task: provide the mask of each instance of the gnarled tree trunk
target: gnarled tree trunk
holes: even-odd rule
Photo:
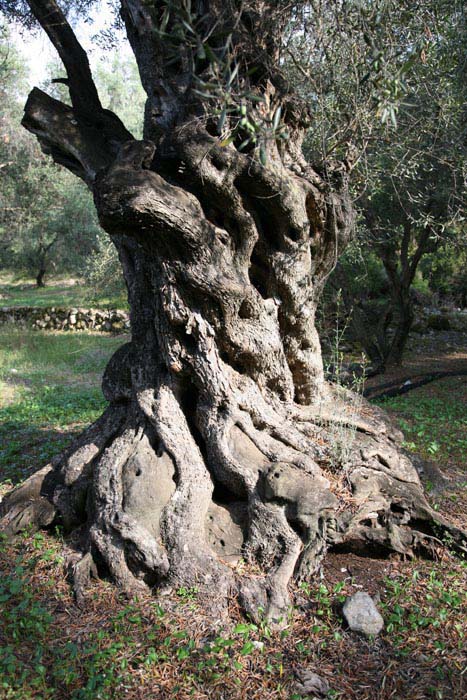
[[[36,276],[36,286],[40,288],[44,288],[45,284],[44,278],[46,273],[46,269],[42,267],[41,267],[38,272]]]
[[[312,576],[329,547],[375,547],[406,553],[429,546],[447,524],[427,505],[416,471],[400,447],[400,437],[380,412],[366,404],[359,406],[351,394],[325,382],[314,315],[321,288],[340,250],[351,234],[353,219],[344,171],[335,170],[326,178],[271,144],[266,167],[231,144],[222,147],[203,122],[180,108],[170,127],[158,135],[149,116],[145,132],[154,139],[134,141],[115,116],[97,107],[85,110],[71,88],[72,109],[34,89],[28,101],[24,122],[51,155],[90,183],[101,222],[118,249],[128,289],[133,339],[114,354],[103,377],[103,392],[110,405],[102,416],[61,456],[6,497],[1,505],[3,530],[13,534],[28,524],[44,526],[58,519],[69,529],[79,529],[81,557],[74,567],[76,589],[80,602],[94,564],[107,571],[116,583],[131,594],[148,586],[196,586],[223,606],[233,592],[253,618],[263,613],[277,625],[287,615],[289,579]],[[145,25],[134,24],[134,2],[124,3],[124,15],[143,75],[151,54],[144,52]],[[77,49],[72,39],[62,36],[60,46]],[[449,528],[459,545],[463,534]],[[255,566],[238,566],[240,558]],[[170,103],[172,118],[178,97]]]

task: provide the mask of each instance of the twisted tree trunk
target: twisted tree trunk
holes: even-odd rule
[[[133,339],[114,354],[103,377],[103,391],[109,405],[104,414],[63,454],[6,497],[0,506],[3,531],[13,534],[28,525],[42,527],[56,521],[80,532],[80,557],[74,564],[75,588],[80,603],[95,564],[131,595],[147,586],[196,586],[222,608],[231,594],[237,594],[244,608],[256,619],[262,611],[273,624],[284,622],[289,604],[288,582],[313,575],[329,547],[375,547],[407,554],[420,547],[429,549],[446,528],[461,547],[463,536],[434,513],[427,503],[416,471],[400,447],[400,437],[381,412],[324,380],[320,346],[314,323],[317,300],[336,256],[351,234],[353,220],[345,172],[338,170],[325,179],[298,158],[290,167],[272,143],[267,167],[230,145],[222,147],[200,119],[182,119],[155,141],[134,141],[115,116],[101,109],[93,115],[65,106],[35,89],[28,100],[24,122],[53,157],[91,184],[100,221],[118,249],[128,289]]]
[[[38,272],[36,276],[36,286],[42,289],[45,285],[44,278],[46,273],[45,269],[41,267]]]

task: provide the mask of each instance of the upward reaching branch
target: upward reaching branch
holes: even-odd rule
[[[102,168],[111,163],[113,154],[104,132],[91,122],[85,124],[78,122],[73,109],[61,102],[51,97],[38,88],[34,88],[31,93],[25,106],[25,113],[21,124],[37,136],[44,152],[50,154],[56,162],[62,165],[92,186],[97,172]]]
[[[55,0],[28,0],[31,11],[49,37],[57,51],[66,69],[68,77],[66,83],[69,89],[72,104],[71,108],[36,88],[32,91],[26,105],[22,124],[37,136],[45,153],[51,154],[55,161],[65,166],[72,172],[82,178],[91,186],[98,170],[109,164],[117,154],[122,144],[134,138],[116,115],[102,107],[92,76],[86,53],[78,41],[65,16]]]
[[[102,106],[92,76],[87,55],[75,35],[64,14],[55,0],[28,0],[31,11],[48,36],[51,42],[56,49],[62,61],[67,72],[70,95],[74,110],[77,117],[84,117],[88,115],[95,119],[96,115],[102,111]]]

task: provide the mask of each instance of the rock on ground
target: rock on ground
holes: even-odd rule
[[[343,609],[343,615],[350,629],[367,635],[375,635],[380,633],[384,626],[384,621],[373,600],[369,594],[364,592],[358,592],[346,600]]]
[[[294,692],[302,696],[312,696],[316,698],[322,698],[326,697],[330,689],[328,682],[323,678],[313,671],[306,669],[300,669],[296,671],[297,679],[298,679],[294,687]]]

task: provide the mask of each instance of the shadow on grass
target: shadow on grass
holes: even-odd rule
[[[81,424],[74,426],[70,426],[65,429],[58,429],[8,421],[0,424],[0,485],[7,484],[15,485],[24,480],[37,470],[44,466],[55,456],[67,447],[71,442],[83,429],[85,425]]]
[[[32,390],[21,395],[17,401],[0,409],[0,483],[9,480],[14,485],[46,464],[66,447],[76,435],[98,418],[106,404],[99,389],[86,387],[81,388],[61,386],[55,386]]]

